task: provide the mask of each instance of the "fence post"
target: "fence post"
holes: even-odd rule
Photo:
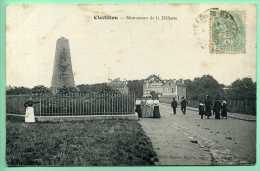
[[[127,94],[126,99],[126,111],[127,115],[129,112],[129,96],[131,95]]]
[[[72,92],[71,95],[71,99],[70,97],[72,109],[70,113],[68,114],[71,115],[71,113],[74,113],[74,96]]]
[[[121,113],[124,114],[125,112],[125,106],[126,108],[125,103],[125,99],[123,94],[121,94],[121,100],[122,98],[121,102],[122,100],[121,109]]]
[[[101,96],[103,96],[102,100],[103,106],[103,115],[105,112],[105,97],[106,93],[105,93]]]
[[[133,104],[132,108],[132,112],[135,113],[135,97],[136,99],[135,94],[134,92],[132,95],[132,98],[133,96],[132,101],[133,101],[132,106]]]
[[[63,109],[64,107],[63,111],[65,115],[67,112],[67,98],[65,94],[64,96],[64,101],[63,106],[64,104]]]
[[[110,111],[112,115],[113,113],[113,109],[114,103],[113,99],[114,97],[114,93],[113,93],[110,98],[111,105],[109,107],[109,113]]]
[[[107,99],[108,93],[105,93],[104,98],[104,113],[107,114]]]
[[[45,103],[45,95],[42,96],[42,100],[41,104],[42,108],[41,112],[42,116],[44,116],[45,108],[44,101]]]
[[[58,115],[58,109],[56,107],[55,95],[53,98],[51,95],[50,99],[52,108],[53,108],[53,111],[54,115]]]
[[[90,113],[92,116],[92,105],[94,100],[93,96],[95,95],[93,94],[91,94],[90,97],[90,103],[91,101],[90,106]]]
[[[48,101],[47,102],[48,109],[47,107],[48,111],[47,111],[49,115],[50,111],[50,99],[51,98],[47,97]]]
[[[81,92],[82,96],[82,116],[85,112],[84,113],[85,110],[84,106],[85,104],[85,100],[86,96],[82,93]]]
[[[82,115],[83,112],[82,111],[83,102],[82,97],[82,95],[79,91],[79,98],[80,96],[79,103],[79,115]]]
[[[43,95],[40,95],[39,104],[39,116],[41,116],[41,106],[42,108],[41,103],[41,96]]]
[[[76,94],[74,92],[73,95],[74,99],[73,97],[74,107],[74,112],[71,114],[76,114],[77,112],[77,103]]]
[[[58,104],[57,100],[55,98],[57,97],[53,96],[55,97],[50,97],[51,99],[51,104],[53,108],[54,114],[55,115],[59,115],[59,112],[57,107],[56,107]],[[57,98],[58,100],[60,96],[58,96]]]
[[[78,115],[78,111],[79,113],[78,108],[78,96],[76,92],[75,97],[75,113],[74,114]]]
[[[94,104],[96,105],[93,106],[93,110],[95,114],[96,115],[98,111],[98,105],[97,98],[97,94],[94,94]]]
[[[64,111],[65,107],[64,109],[65,105],[65,101],[64,94],[61,98],[61,107],[60,105],[61,110],[61,114],[64,115],[65,112]]]
[[[63,110],[62,111],[63,114],[66,114],[66,96],[63,96],[63,100],[62,107]]]
[[[120,100],[120,94],[117,94],[117,110],[116,110],[118,115],[119,113],[120,115],[120,102],[121,98]]]

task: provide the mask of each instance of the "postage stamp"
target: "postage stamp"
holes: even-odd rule
[[[238,54],[245,53],[246,51],[246,46],[245,48],[246,42],[245,21],[245,11],[235,10],[225,11],[227,10],[221,10],[217,8],[212,8],[210,11],[210,29],[209,49],[210,53],[219,54]]]

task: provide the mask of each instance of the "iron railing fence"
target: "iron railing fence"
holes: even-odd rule
[[[34,106],[35,116],[59,116],[82,115],[112,115],[127,114],[131,114],[135,112],[135,94],[113,94],[109,93],[97,94],[92,94],[74,93],[76,94],[52,95],[7,95],[6,98],[6,109],[7,113],[24,114],[25,110],[24,103],[32,96],[33,101],[37,102]]]

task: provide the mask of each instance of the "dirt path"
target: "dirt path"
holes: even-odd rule
[[[195,138],[187,132],[183,130],[181,126],[176,121],[176,117],[172,116],[168,113],[163,113],[161,119],[154,119],[146,118],[139,120],[142,126],[145,131],[151,139],[154,148],[157,153],[159,160],[159,165],[183,165],[206,164],[211,164],[211,157],[206,147],[201,147],[198,143],[194,143],[190,142]]]
[[[251,163],[255,161],[255,123],[231,119],[225,120],[216,120],[212,119],[208,120],[201,120],[196,112],[192,111],[187,111],[187,115],[183,115],[179,109],[177,110],[177,114],[173,116],[171,109],[168,105],[162,104],[160,105],[161,119],[144,118],[139,121],[144,130],[151,139],[154,148],[158,155],[159,161],[158,165],[198,165],[221,164],[230,164]]]

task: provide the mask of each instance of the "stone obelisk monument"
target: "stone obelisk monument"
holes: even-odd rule
[[[69,40],[63,37],[62,37],[58,39],[56,43],[56,47],[54,63],[53,73],[51,85],[51,90],[53,94],[57,93],[58,89],[64,87],[75,87],[74,78],[72,68],[71,58],[69,44]]]

